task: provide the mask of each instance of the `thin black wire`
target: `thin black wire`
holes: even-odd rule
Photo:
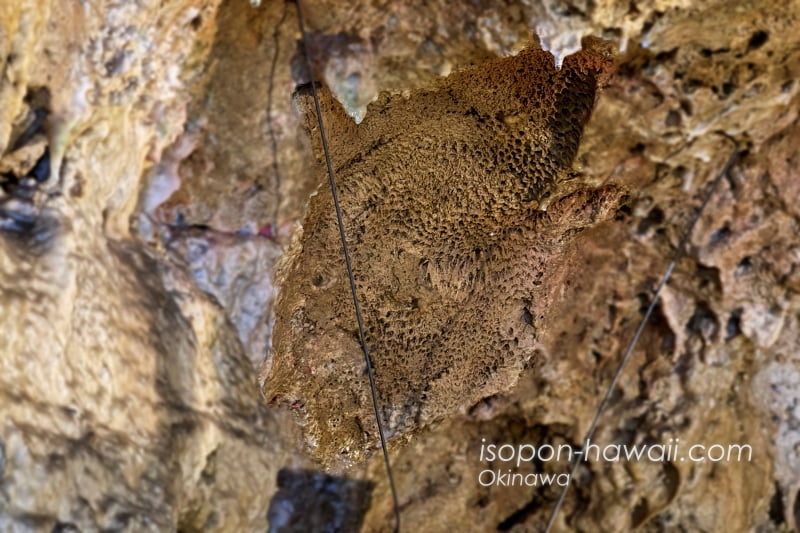
[[[602,414],[607,406],[625,367],[658,301],[659,295],[669,279],[677,263],[681,258],[695,226],[710,200],[718,184],[729,171],[739,151],[739,145],[737,141],[725,132],[718,131],[714,133],[722,135],[733,143],[734,149],[722,170],[712,183],[700,207],[691,219],[675,253],[672,258],[654,293],[652,300],[639,324],[635,333],[623,356],[602,400],[599,405],[589,429],[581,443],[587,443],[593,437]],[[582,455],[576,454],[577,459],[573,459],[570,466],[569,476],[550,515],[546,528],[544,533],[549,533],[564,502],[569,489],[571,480],[575,474]]]
[[[365,335],[363,321],[345,232],[343,219],[337,193],[337,189],[318,96],[310,56],[300,0],[295,0],[296,7],[306,65],[311,79],[311,86],[329,180],[346,265],[358,327],[360,342],[364,355],[371,392],[373,406],[388,479],[392,494],[395,520],[395,533],[400,531],[400,508],[392,469],[389,457],[386,439],[381,418],[375,379]]]

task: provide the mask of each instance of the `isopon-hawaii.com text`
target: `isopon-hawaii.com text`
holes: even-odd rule
[[[529,444],[505,444],[487,443],[485,438],[481,440],[479,461],[492,467],[481,470],[478,475],[478,483],[482,486],[543,486],[550,485],[567,486],[570,481],[570,473],[522,473],[515,470],[531,462],[545,463],[554,461],[569,464],[580,461],[609,462],[634,461],[669,462],[674,463],[687,461],[696,463],[709,462],[751,462],[753,458],[753,448],[748,444],[722,444],[684,443],[678,438],[670,438],[664,443],[632,445],[616,444],[600,445],[587,440],[581,449],[568,444],[555,446],[548,444],[537,445]]]

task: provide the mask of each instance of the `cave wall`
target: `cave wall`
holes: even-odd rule
[[[6,531],[264,531],[303,531],[337,523],[339,528],[384,531],[391,523],[391,501],[380,456],[325,475],[307,452],[308,432],[296,426],[305,414],[267,406],[255,378],[271,342],[276,263],[300,233],[308,197],[325,179],[292,92],[311,76],[297,56],[297,22],[292,3],[196,0],[131,2],[22,0],[0,4],[0,325],[3,368],[0,390],[0,523]],[[583,467],[557,523],[557,531],[673,530],[792,531],[800,524],[798,349],[800,270],[798,150],[798,2],[785,0],[670,2],[321,2],[305,5],[315,72],[334,96],[337,120],[369,120],[371,103],[383,92],[407,99],[449,74],[531,46],[552,50],[559,65],[590,34],[617,43],[616,73],[604,82],[571,167],[570,190],[612,187],[623,192],[610,215],[577,233],[554,258],[541,296],[529,311],[537,320],[530,361],[506,387],[415,430],[391,445],[406,530],[542,530],[557,488],[480,487],[479,442],[576,443],[581,439],[647,300],[710,181],[720,172],[732,149],[722,130],[741,145],[731,170],[712,198],[599,427],[596,441],[640,443],[676,436],[687,442],[748,442],[757,453],[752,463],[690,465],[679,463],[593,464]],[[335,511],[321,513],[317,499]]]
[[[0,529],[7,531],[251,531],[267,528],[266,514],[280,467],[295,463],[292,450],[283,448],[281,437],[291,435],[292,425],[263,408],[255,391],[253,370],[248,353],[217,300],[200,292],[186,268],[174,266],[136,231],[137,213],[146,213],[151,197],[144,186],[168,164],[168,155],[183,134],[193,87],[202,81],[215,32],[218,2],[23,2],[3,2],[0,39],[3,67],[0,142],[3,169],[0,321],[3,367],[0,389]],[[268,262],[269,252],[256,250],[258,261]]]

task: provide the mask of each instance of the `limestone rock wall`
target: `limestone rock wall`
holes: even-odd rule
[[[0,525],[2,531],[257,531],[267,527],[266,514],[280,467],[298,462],[281,442],[293,432],[281,415],[266,411],[255,392],[253,366],[242,341],[217,301],[202,293],[186,268],[176,267],[132,230],[132,222],[156,202],[146,183],[166,165],[169,149],[183,134],[192,92],[202,81],[215,31],[218,2],[22,2],[2,2],[0,53],[2,60],[0,143],[3,191],[0,200],[0,350],[4,369],[0,383]]]

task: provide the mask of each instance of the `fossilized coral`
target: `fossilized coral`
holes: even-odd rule
[[[530,302],[545,296],[541,287],[553,273],[557,252],[575,231],[605,216],[619,195],[614,186],[594,190],[580,187],[571,170],[584,124],[589,118],[598,86],[612,67],[601,41],[592,41],[589,48],[568,58],[562,70],[556,69],[551,54],[534,49],[450,76],[432,90],[415,92],[408,98],[385,96],[371,107],[365,121],[357,127],[325,90],[322,99],[357,283],[384,416],[390,435],[397,437],[513,386],[523,368],[534,363],[537,318],[530,314]],[[377,438],[330,192],[324,185],[310,203],[303,234],[283,275],[272,352],[261,373],[266,397],[304,412],[307,438],[323,461],[358,460]],[[297,100],[307,115],[306,125],[317,138],[311,96],[302,93]]]

